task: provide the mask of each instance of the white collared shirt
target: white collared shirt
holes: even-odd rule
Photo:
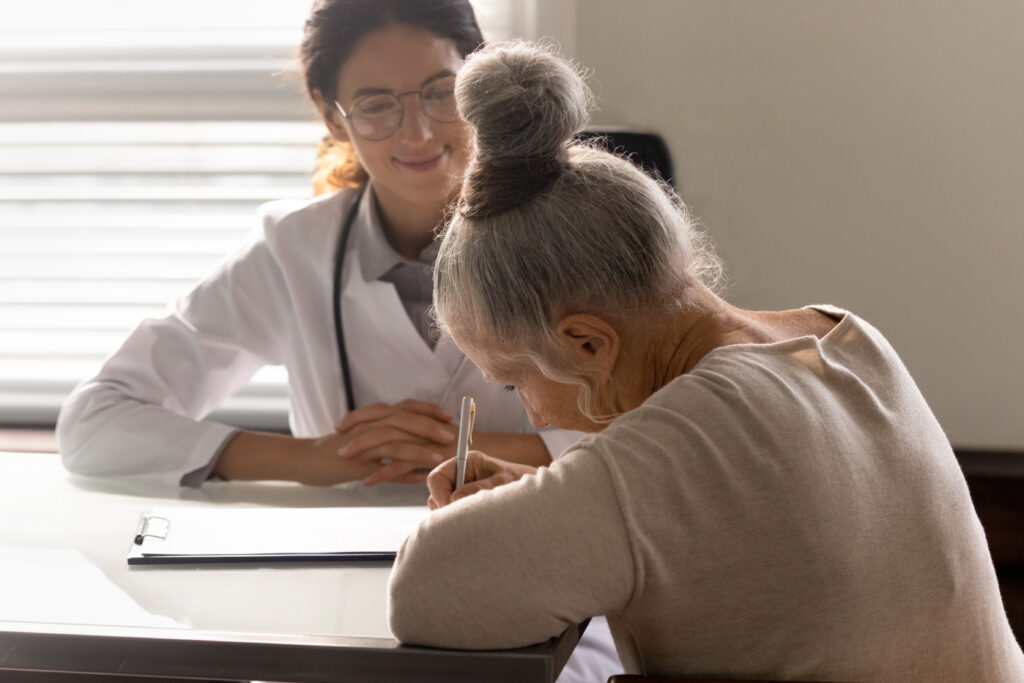
[[[379,207],[371,186],[362,200],[369,204],[369,221],[371,229],[359,249],[359,256],[363,272],[369,278],[381,280],[392,284],[412,323],[416,327],[425,343],[432,348],[437,344],[437,333],[432,328],[427,312],[432,303],[432,268],[439,249],[439,240],[435,240],[422,250],[415,260],[405,258],[396,251],[387,240],[380,217]]]

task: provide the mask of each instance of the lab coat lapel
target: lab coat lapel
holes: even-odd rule
[[[342,278],[342,318],[356,405],[361,406],[376,402],[395,403],[407,398],[437,402],[448,380],[451,350],[447,344],[436,353],[427,346],[410,320],[393,286],[389,283],[376,280],[367,281],[364,277],[357,257],[358,239],[346,255]]]

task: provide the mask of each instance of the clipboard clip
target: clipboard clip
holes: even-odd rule
[[[135,545],[141,545],[147,537],[157,538],[161,540],[165,540],[169,531],[171,521],[166,518],[153,515],[143,515],[140,519],[140,520],[134,540]]]

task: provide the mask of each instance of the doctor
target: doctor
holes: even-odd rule
[[[178,303],[168,317],[144,320],[95,377],[78,386],[64,404],[57,427],[64,464],[75,473],[105,476],[145,475],[170,484],[197,486],[208,478],[291,480],[312,485],[424,481],[425,472],[454,453],[452,414],[461,395],[472,394],[480,405],[479,447],[514,461],[542,466],[575,440],[576,434],[554,431],[535,434],[516,396],[487,381],[447,337],[434,339],[424,315],[432,297],[430,270],[436,251],[434,231],[457,190],[467,159],[467,128],[454,111],[453,82],[464,57],[483,42],[468,2],[328,2],[317,5],[307,25],[300,53],[308,90],[341,154],[327,181],[347,189],[309,201],[279,201],[261,207],[262,230]],[[200,420],[266,364],[283,364],[289,373],[291,436],[247,431]]]
[[[467,162],[468,128],[456,115],[452,84],[464,60],[483,40],[468,0],[325,0],[317,3],[306,25],[300,54],[307,87],[340,154],[326,174],[327,183],[343,189],[308,201],[277,201],[261,207],[261,225],[250,240],[179,301],[167,317],[144,320],[92,378],[79,385],[66,400],[56,426],[60,451],[69,471],[94,476],[144,478],[175,486],[198,486],[212,476],[235,480],[286,480],[315,485],[423,482],[427,471],[454,454],[453,414],[462,395],[473,395],[480,408],[473,446],[510,461],[538,466],[548,464],[580,435],[571,431],[534,431],[516,394],[486,380],[446,335],[435,339],[424,316],[432,297],[431,267],[436,254],[434,234],[458,188]],[[267,364],[285,365],[289,379],[291,436],[242,430],[201,419]],[[604,619],[593,619],[559,681],[601,681],[622,670]],[[417,493],[426,501],[426,487],[389,486],[374,490],[381,501]]]

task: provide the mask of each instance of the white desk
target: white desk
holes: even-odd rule
[[[0,670],[43,671],[235,680],[314,681],[444,680],[553,681],[574,647],[583,628],[574,628],[548,643],[512,651],[470,652],[401,646],[393,639],[386,621],[386,587],[390,564],[296,564],[269,566],[127,567],[126,558],[140,513],[151,508],[222,505],[304,507],[423,503],[423,489],[413,488],[350,491],[279,484],[207,483],[200,489],[157,489],[150,486],[72,477],[64,471],[56,454],[0,453],[0,597]]]

